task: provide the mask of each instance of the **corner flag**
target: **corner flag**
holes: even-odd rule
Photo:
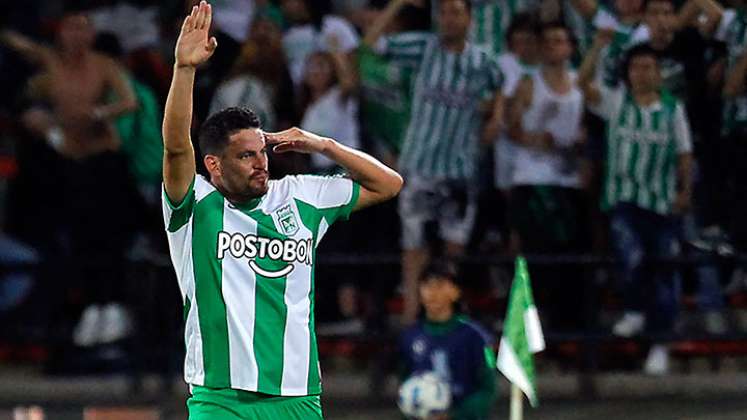
[[[536,308],[534,304],[526,262],[523,257],[517,257],[515,265],[515,277],[511,288],[506,316],[504,322],[503,335],[501,339],[497,361],[497,368],[510,382],[522,390],[529,400],[532,406],[536,407],[538,403],[536,388],[533,354],[544,350],[545,344],[543,335]]]

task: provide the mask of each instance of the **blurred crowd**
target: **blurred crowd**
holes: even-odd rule
[[[365,320],[381,320],[396,306],[405,325],[418,317],[417,282],[429,260],[474,256],[611,254],[619,263],[611,276],[598,279],[618,297],[620,317],[609,324],[614,334],[667,333],[676,329],[683,290],[694,296],[709,333],[726,333],[724,289],[744,286],[744,270],[712,261],[680,270],[648,261],[681,257],[729,256],[747,247],[747,2],[741,0],[356,0],[214,0],[213,33],[219,43],[215,55],[196,75],[194,128],[216,110],[234,106],[251,107],[269,132],[297,126],[375,155],[402,173],[406,182],[398,203],[367,210],[326,238],[320,253],[355,255],[402,253],[402,269],[321,267],[317,289],[320,334],[361,333]],[[0,313],[22,327],[21,337],[63,337],[81,348],[120,341],[132,333],[133,325],[133,262],[168,262],[160,213],[162,144],[160,124],[172,69],[174,37],[193,1],[97,0],[71,2],[28,0],[7,5],[0,22],[0,209]],[[584,327],[584,268],[576,264],[533,267],[529,264],[543,323],[549,330],[576,331]],[[321,156],[271,155],[271,176],[299,173],[337,174],[339,168]],[[506,275],[484,267],[463,270],[465,287],[484,297],[506,289]],[[653,345],[645,367],[654,374],[667,371],[667,347]],[[176,281],[164,299],[179,317]],[[401,306],[381,304],[391,297],[401,297]]]

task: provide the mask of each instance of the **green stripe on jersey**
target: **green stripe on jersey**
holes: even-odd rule
[[[287,277],[273,278],[265,277],[256,272],[256,278],[254,342],[254,349],[259,371],[258,386],[263,392],[277,395],[281,394],[280,386],[282,381],[283,369],[284,340],[287,311],[284,299]],[[276,231],[272,217],[265,214],[260,210],[251,211],[248,215],[257,222],[257,235],[266,238],[286,239],[287,237]],[[278,271],[284,268],[288,263],[268,258],[256,258],[257,265],[265,271]]]
[[[224,199],[218,191],[213,191],[196,204],[194,213],[192,246],[193,250],[193,263],[195,275],[196,304],[198,308],[200,328],[203,346],[202,352],[205,375],[205,383],[213,387],[230,387],[230,367],[226,308],[222,293],[222,270],[221,261],[216,258],[216,246],[218,234],[223,228]]]
[[[662,214],[669,214],[674,196],[674,184],[677,156],[674,128],[674,119],[677,102],[670,94],[665,93],[661,96],[659,108],[640,108],[628,94],[617,114],[612,117],[608,125],[608,152],[603,207],[608,209],[620,202],[627,202],[648,210]]]

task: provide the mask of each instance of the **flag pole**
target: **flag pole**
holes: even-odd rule
[[[523,395],[521,389],[513,383],[511,385],[511,392],[510,415],[510,420],[523,420]]]

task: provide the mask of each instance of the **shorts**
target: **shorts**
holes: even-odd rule
[[[408,250],[426,247],[426,224],[430,222],[438,222],[439,236],[442,240],[460,245],[466,245],[469,240],[472,228],[475,222],[477,210],[477,191],[465,181],[439,180],[428,179],[417,176],[408,176],[400,194],[399,205],[399,213],[402,225],[402,248]]]
[[[199,386],[192,386],[192,395],[187,401],[189,420],[255,420],[267,419],[300,420],[323,420],[320,395],[283,397],[226,388],[211,388]]]

